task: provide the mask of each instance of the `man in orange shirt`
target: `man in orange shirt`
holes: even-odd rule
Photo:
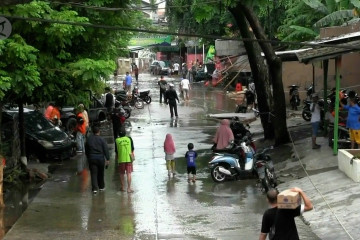
[[[52,111],[51,111],[49,120],[55,125],[61,126],[61,122],[60,117],[61,119],[60,111],[58,106],[54,105]]]
[[[50,117],[51,114],[54,108],[54,104],[53,103],[49,103],[48,107],[46,109],[44,114],[45,118],[48,118],[46,119],[51,120]]]

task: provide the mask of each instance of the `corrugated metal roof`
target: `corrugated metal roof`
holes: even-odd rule
[[[302,62],[306,64],[310,62],[318,61],[322,61],[322,60],[334,58],[336,57],[347,53],[359,51],[360,45],[360,40],[352,40],[345,43],[336,44],[339,46],[345,47],[349,47],[347,48],[325,47],[321,47],[317,48],[309,49],[305,51],[297,52],[295,53],[300,62]],[[353,48],[357,48],[358,49],[353,49]]]

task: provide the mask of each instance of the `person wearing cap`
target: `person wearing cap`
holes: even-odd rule
[[[174,111],[175,113],[175,117],[178,117],[177,106],[176,99],[178,102],[178,103],[180,102],[177,94],[174,88],[174,84],[170,83],[169,85],[169,89],[165,92],[165,103],[168,104],[169,104],[171,117],[172,119],[174,116]]]
[[[322,146],[320,144],[319,146],[316,142],[317,133],[319,128],[320,122],[321,117],[320,112],[321,109],[318,103],[318,95],[317,93],[313,93],[312,96],[312,101],[313,101],[310,106],[310,109],[312,114],[311,118],[312,132],[312,149],[318,149]]]
[[[184,100],[189,100],[189,91],[191,88],[189,80],[185,78],[182,78],[180,83],[181,89],[183,96]]]

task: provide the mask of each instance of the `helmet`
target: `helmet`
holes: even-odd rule
[[[232,117],[232,121],[239,121],[240,120],[239,117],[235,116],[236,117]]]
[[[136,86],[133,88],[136,90],[139,88]]]
[[[170,83],[169,86],[169,87],[173,88],[171,87],[174,87],[174,84]]]

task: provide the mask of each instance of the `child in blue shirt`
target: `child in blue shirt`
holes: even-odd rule
[[[194,146],[193,143],[189,143],[188,146],[188,150],[185,155],[185,157],[187,161],[187,165],[188,181],[189,182],[191,181],[195,183],[196,179],[196,166],[195,161],[197,156],[197,152],[193,150]],[[192,173],[192,179],[191,177],[190,173],[191,175]]]

